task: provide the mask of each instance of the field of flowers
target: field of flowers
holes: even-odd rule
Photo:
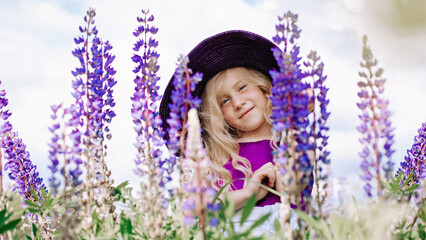
[[[114,64],[115,56],[111,54],[112,44],[100,37],[102,30],[95,27],[96,11],[89,9],[79,30],[81,34],[74,39],[76,47],[72,52],[80,64],[72,70],[72,103],[51,105],[49,156],[51,175],[50,179],[42,179],[13,123],[8,120],[12,113],[8,109],[6,90],[0,90],[1,138],[1,179],[7,174],[12,181],[11,187],[0,185],[0,239],[426,239],[426,208],[424,204],[424,187],[426,152],[426,122],[419,128],[413,144],[399,167],[392,160],[394,137],[389,101],[384,96],[386,81],[365,37],[363,43],[358,97],[360,142],[363,150],[359,153],[364,189],[369,199],[361,203],[349,198],[333,199],[328,171],[332,162],[328,148],[329,128],[327,122],[330,115],[327,81],[324,64],[316,51],[312,51],[306,56],[300,56],[298,16],[290,11],[279,16],[273,40],[281,49],[272,49],[281,70],[271,72],[273,83],[271,100],[274,106],[271,118],[279,144],[272,154],[284,177],[284,185],[295,181],[298,186],[309,186],[299,195],[295,196],[288,192],[278,192],[263,186],[281,197],[280,220],[275,221],[275,235],[254,236],[252,230],[268,219],[269,215],[264,216],[241,232],[235,230],[232,220],[235,213],[233,204],[229,200],[222,201],[217,197],[221,192],[197,182],[192,182],[190,176],[195,172],[204,177],[204,182],[209,182],[210,177],[202,172],[209,164],[201,139],[199,121],[195,110],[201,101],[190,94],[203,73],[192,73],[187,64],[192,60],[182,55],[177,64],[170,116],[167,122],[171,129],[164,129],[157,109],[162,97],[159,93],[158,58],[156,32],[155,17],[147,10],[142,10],[135,22],[133,54],[134,92],[132,97],[131,114],[136,137],[134,144],[137,150],[134,169],[141,178],[140,189],[132,189],[127,182],[115,184],[105,160],[112,135],[110,125],[116,115],[115,110],[114,88],[116,84]],[[253,197],[242,210],[241,224],[247,219],[255,204]],[[207,194],[215,197],[211,203],[197,205]],[[306,152],[314,150],[314,162],[306,156]],[[312,114],[308,111],[308,105],[314,106]],[[296,203],[296,210],[290,207],[290,202]],[[165,130],[170,138],[164,140]]]

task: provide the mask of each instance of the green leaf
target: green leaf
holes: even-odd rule
[[[123,215],[121,215],[120,227],[120,231],[123,237],[123,238],[128,239],[128,236],[132,234],[132,225],[130,219],[127,218]]]
[[[258,220],[249,228],[248,232],[250,232],[255,228],[262,224],[270,217],[271,213],[269,213],[263,216]]]
[[[1,211],[0,212],[0,224],[2,224],[8,219],[5,218],[6,212],[7,211],[6,207]]]
[[[32,185],[30,189],[30,190],[33,197],[34,197],[37,202],[42,203],[43,203],[43,202],[38,195],[38,193],[37,195]]]
[[[411,180],[413,176],[413,172],[411,172],[409,176],[407,178],[403,183],[401,186],[401,189],[408,185],[408,184]]]
[[[418,184],[413,184],[413,185],[405,189],[406,192],[409,192],[417,189],[420,185]]]
[[[17,224],[21,221],[20,217],[19,219],[13,220],[4,225],[3,224],[0,228],[0,234],[2,234],[6,232],[15,228]]]
[[[117,186],[116,189],[121,189],[125,187],[129,184],[129,181],[126,181],[122,183]]]
[[[38,209],[41,207],[39,205],[35,203],[30,200],[25,200],[24,202],[28,205],[34,208]]]
[[[247,205],[243,208],[242,215],[242,216],[240,220],[240,224],[243,225],[243,224],[246,220],[252,211],[256,203],[256,194],[253,194],[249,199],[246,204]]]
[[[38,230],[35,224],[33,222],[32,227],[33,236],[37,236],[37,230]]]
[[[275,219],[274,223],[274,227],[275,231],[277,231],[281,230],[281,225],[278,219]]]
[[[322,234],[325,239],[333,239],[330,231],[327,224],[323,221],[319,219],[313,218],[312,218],[306,213],[300,210],[296,209],[295,212],[299,217],[301,219],[313,228],[322,233]]]
[[[403,174],[401,171],[398,175],[396,181],[397,179],[397,183],[401,182],[401,181]]]

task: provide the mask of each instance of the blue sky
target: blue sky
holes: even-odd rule
[[[359,112],[356,107],[359,64],[361,59],[362,35],[368,34],[369,43],[387,79],[385,96],[390,99],[389,109],[393,112],[392,120],[395,127],[395,153],[393,158],[396,163],[402,160],[422,122],[426,121],[425,93],[426,85],[426,50],[423,45],[426,34],[424,22],[417,24],[404,20],[401,9],[395,9],[388,1],[380,0],[370,3],[366,0],[313,0],[293,1],[271,0],[186,0],[176,1],[164,0],[150,1],[146,0],[132,1],[95,0],[45,1],[40,0],[12,1],[0,0],[0,71],[1,89],[6,89],[13,115],[10,120],[23,139],[42,176],[47,180],[50,174],[48,170],[48,143],[50,136],[47,128],[50,124],[50,105],[62,102],[69,104],[71,100],[71,71],[79,64],[70,52],[75,48],[73,38],[79,35],[78,26],[83,25],[83,18],[88,8],[93,7],[97,10],[96,22],[101,38],[109,40],[114,47],[112,52],[117,56],[113,66],[117,69],[115,96],[117,104],[117,115],[112,124],[113,139],[109,144],[107,162],[117,183],[128,180],[135,184],[140,180],[128,174],[134,166],[133,160],[136,153],[133,143],[135,138],[130,113],[133,79],[132,46],[135,41],[132,32],[137,26],[136,18],[143,8],[150,9],[156,18],[155,24],[160,29],[156,37],[159,42],[161,87],[165,86],[175,67],[178,55],[187,53],[201,40],[219,32],[231,29],[241,29],[256,32],[270,39],[274,34],[274,26],[277,22],[277,16],[289,10],[300,15],[298,24],[302,31],[299,43],[302,55],[306,55],[310,50],[316,50],[322,58],[328,78],[331,117],[329,121],[330,131],[329,149],[331,150],[333,176],[356,176],[360,173],[358,153],[360,149],[356,127],[359,123],[357,116]]]

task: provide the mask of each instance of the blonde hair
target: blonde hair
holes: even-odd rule
[[[238,67],[225,70],[220,72],[207,82],[202,97],[202,102],[199,111],[199,116],[201,120],[201,126],[203,130],[202,136],[208,155],[211,160],[211,170],[214,174],[213,186],[216,188],[220,187],[229,182],[232,181],[232,177],[228,170],[223,167],[228,161],[232,157],[232,167],[243,172],[246,178],[250,178],[252,174],[251,165],[248,159],[239,156],[239,146],[237,140],[239,137],[239,130],[232,127],[226,122],[223,116],[220,105],[219,93],[222,84],[229,74],[234,74],[240,79],[257,85],[264,94],[267,101],[264,113],[266,121],[271,124],[270,116],[272,111],[272,104],[269,98],[271,94],[271,81],[264,75],[258,71],[242,67]]]

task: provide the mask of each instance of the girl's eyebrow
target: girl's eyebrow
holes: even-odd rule
[[[243,83],[241,80],[239,80],[231,87],[233,88],[237,88],[239,85]]]
[[[227,94],[224,94],[224,88],[223,90],[222,86],[220,86],[218,91],[217,96],[220,98],[224,96],[225,95]],[[243,81],[239,80],[230,88],[233,89],[238,88],[239,85],[243,83]]]

